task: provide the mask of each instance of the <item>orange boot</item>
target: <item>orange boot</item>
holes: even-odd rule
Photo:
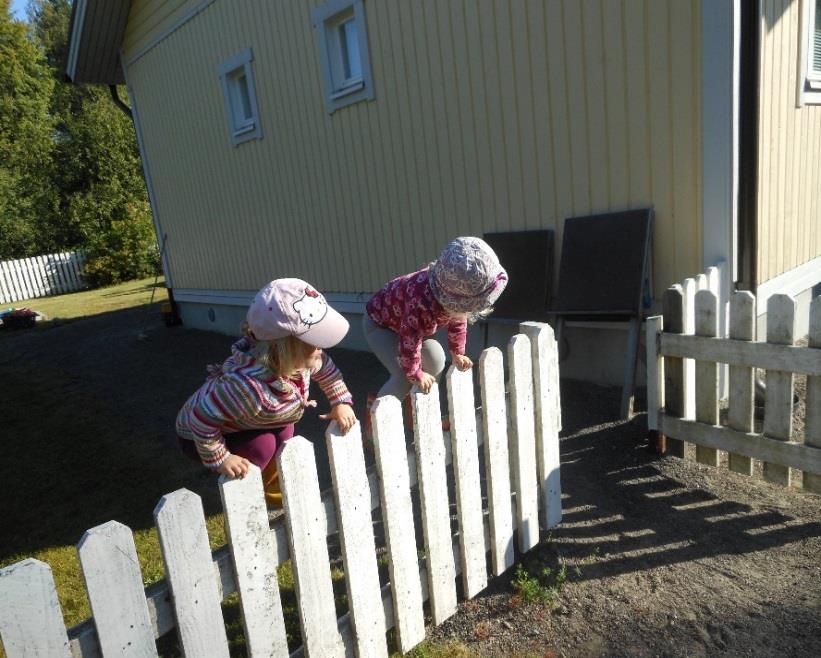
[[[282,495],[278,475],[276,460],[273,457],[263,470],[262,474],[266,503],[268,508],[278,509],[282,508]]]

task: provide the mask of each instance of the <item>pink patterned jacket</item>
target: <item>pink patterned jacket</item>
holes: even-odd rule
[[[421,378],[421,346],[424,339],[434,334],[439,327],[447,327],[448,349],[455,354],[464,354],[467,329],[467,323],[465,318],[453,319],[434,297],[428,281],[428,267],[421,270],[393,279],[371,297],[366,306],[367,313],[376,325],[393,331],[399,335],[399,363],[409,380],[415,382]]]

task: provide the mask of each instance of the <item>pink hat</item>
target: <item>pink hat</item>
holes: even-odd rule
[[[249,328],[257,340],[268,341],[292,335],[310,345],[321,348],[329,348],[339,343],[349,330],[349,323],[345,318],[327,304],[326,298],[311,285],[301,279],[293,278],[285,278],[271,281],[258,292],[248,310],[247,317]]]

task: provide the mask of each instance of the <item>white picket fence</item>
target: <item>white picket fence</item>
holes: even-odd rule
[[[85,256],[82,252],[66,252],[60,253],[0,262],[0,305],[47,296],[72,292],[87,287],[82,274]]]
[[[285,513],[270,525],[258,468],[243,480],[219,479],[229,545],[210,553],[200,498],[184,488],[161,498],[154,514],[168,580],[144,590],[130,528],[113,521],[86,531],[77,548],[94,618],[66,631],[49,566],[31,558],[0,570],[0,633],[8,658],[27,656],[157,656],[155,639],[176,627],[184,656],[210,658],[229,655],[220,601],[239,591],[248,657],[289,656],[276,567],[289,558],[292,562],[303,644],[291,656],[387,656],[386,630],[395,627],[398,647],[405,653],[425,638],[423,602],[428,599],[433,622],[437,625],[456,612],[458,574],[465,597],[471,598],[487,586],[486,552],[491,552],[491,575],[503,574],[514,562],[514,539],[522,553],[537,545],[541,532],[561,522],[558,433],[560,429],[558,357],[552,330],[544,323],[524,323],[508,345],[508,396],[502,352],[494,346],[483,351],[478,366],[482,411],[476,412],[472,371],[449,370],[447,378],[451,433],[443,433],[438,391],[413,394],[414,450],[406,453],[401,404],[393,397],[379,398],[372,408],[376,469],[367,472],[358,424],[343,437],[332,423],[326,434],[333,488],[321,495],[312,443],[299,436],[287,442],[278,457]],[[327,537],[338,531],[350,612],[337,620],[334,606]],[[389,564],[389,583],[379,586],[372,511],[380,507]],[[418,486],[422,519],[415,518],[410,491]],[[486,504],[481,492],[480,444],[483,448]],[[451,534],[451,506],[455,502],[459,532]],[[415,545],[417,523],[423,530],[424,546]]]
[[[716,296],[709,289],[695,293],[694,331],[685,331],[686,299],[681,286],[675,285],[666,291],[663,301],[664,314],[647,320],[648,428],[665,436],[669,452],[684,457],[684,441],[696,444],[696,461],[713,466],[719,466],[721,450],[729,452],[727,462],[730,470],[747,475],[753,475],[753,458],[763,462],[763,477],[769,481],[789,486],[791,482],[790,468],[802,471],[803,488],[821,494],[821,296],[810,304],[809,347],[795,347],[795,302],[789,295],[775,295],[768,298],[766,342],[755,342],[755,296],[745,291],[733,293],[729,307],[729,338],[718,337],[718,310]],[[807,375],[804,443],[793,440],[794,373]],[[755,368],[766,369],[766,392],[762,433],[755,432]],[[729,365],[729,402],[726,425],[720,425],[718,382],[718,367],[721,363]],[[694,418],[687,415],[689,390],[685,384],[684,360],[695,359]]]

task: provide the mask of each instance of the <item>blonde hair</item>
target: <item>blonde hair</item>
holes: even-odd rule
[[[291,335],[268,341],[257,341],[258,349],[257,360],[277,377],[289,377],[304,369],[304,364],[307,358],[316,348],[306,343],[295,336]],[[254,338],[246,321],[241,326],[243,334]]]

